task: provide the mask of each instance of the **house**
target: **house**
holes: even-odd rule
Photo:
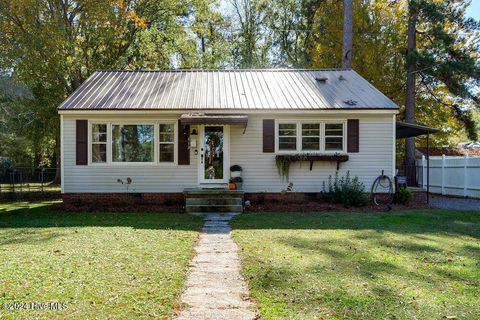
[[[213,187],[222,188],[229,182],[231,165],[240,165],[243,169],[243,189],[246,195],[260,193],[279,194],[291,181],[295,194],[318,193],[326,180],[338,170],[341,176],[349,171],[352,176],[358,176],[368,190],[377,176],[383,172],[392,178],[395,171],[395,126],[398,106],[352,69],[289,70],[183,70],[161,71],[96,71],[58,108],[61,119],[62,190],[66,201],[78,198],[107,199],[131,195],[159,201],[183,197],[184,190]],[[287,180],[277,168],[276,161],[286,155],[300,161],[291,163]]]

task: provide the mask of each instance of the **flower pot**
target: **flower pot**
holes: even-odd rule
[[[233,178],[240,177],[241,175],[241,171],[231,171],[231,178]]]

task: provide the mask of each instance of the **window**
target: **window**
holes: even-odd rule
[[[92,131],[91,144],[92,142],[91,151],[92,163],[107,163],[107,124],[92,124]]]
[[[342,151],[343,149],[343,124],[341,123],[326,123],[325,126],[325,150],[328,151]]]
[[[154,162],[154,125],[114,125],[112,127],[112,162]]]
[[[279,124],[278,127],[279,146],[279,150],[296,150],[297,148],[297,141],[296,143],[297,135],[297,126],[294,122],[293,124]]]
[[[313,124],[309,123],[306,123],[302,124],[302,150],[308,150],[312,151],[312,150],[316,151],[320,150],[320,124],[318,123]]]
[[[174,124],[159,124],[159,162],[174,162]]]

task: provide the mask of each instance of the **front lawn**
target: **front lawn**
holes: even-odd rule
[[[17,319],[120,319],[142,318],[161,319],[172,315],[172,309],[177,305],[185,281],[188,262],[194,254],[193,250],[202,221],[200,218],[184,214],[148,213],[73,213],[49,211],[45,203],[12,203],[0,205],[0,318]],[[60,311],[44,310],[5,310],[5,303],[9,306],[11,302],[30,303],[61,302],[67,307]]]
[[[480,212],[428,210],[418,211],[379,213],[260,213],[240,215],[233,221],[234,237],[241,247],[243,262],[243,273],[251,289],[252,296],[257,300],[263,318],[270,319],[480,319]]]

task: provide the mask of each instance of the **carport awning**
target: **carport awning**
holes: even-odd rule
[[[396,139],[402,139],[406,138],[415,137],[426,134],[438,132],[440,130],[439,129],[408,123],[400,122],[396,122]]]
[[[190,125],[203,124],[207,125],[222,124],[237,125],[241,125],[246,127],[248,123],[248,116],[243,114],[217,114],[195,113],[189,113],[185,114],[182,114],[180,118],[181,125]]]

